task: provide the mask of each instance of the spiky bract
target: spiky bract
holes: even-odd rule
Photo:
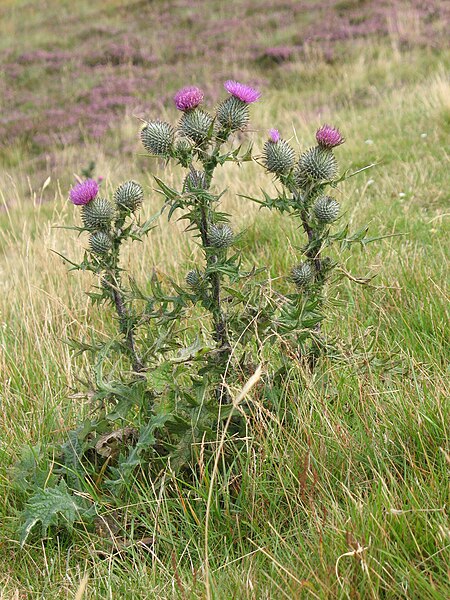
[[[142,129],[140,137],[144,148],[151,154],[165,157],[169,156],[173,148],[174,137],[175,133],[173,127],[169,123],[160,121],[147,123]]]
[[[331,223],[336,220],[339,214],[340,204],[334,198],[325,195],[318,198],[315,203],[313,209],[317,220],[323,223]]]
[[[304,188],[308,187],[312,184],[334,179],[338,171],[338,167],[336,159],[331,151],[317,146],[309,149],[300,156],[295,174],[296,182],[300,188]]]
[[[189,164],[191,159],[192,153],[192,147],[193,149],[192,143],[186,138],[179,138],[175,144],[174,157],[179,160],[180,164],[186,168]]]
[[[249,121],[249,108],[247,103],[234,96],[231,96],[222,102],[217,109],[217,120],[223,128],[229,131],[235,131],[244,129]]]
[[[195,144],[200,145],[204,143],[208,138],[212,129],[213,119],[211,115],[201,109],[195,109],[183,113],[181,118],[179,127],[182,134],[192,140]]]
[[[183,186],[183,193],[192,192],[198,190],[206,189],[207,185],[205,173],[202,171],[194,170],[189,172],[184,181]]]
[[[114,208],[110,201],[105,198],[99,197],[98,196],[82,207],[81,215],[84,227],[88,230],[92,231],[102,229],[107,229],[109,228],[114,215]]]
[[[270,139],[265,143],[263,153],[263,158],[268,171],[279,175],[286,174],[293,168],[295,161],[295,150],[284,140],[280,139],[275,142]]]
[[[130,180],[121,184],[116,190],[114,196],[115,201],[118,207],[128,210],[132,212],[136,211],[140,206],[142,204],[144,193],[141,185],[135,181]]]
[[[195,270],[190,270],[187,274],[185,279],[188,286],[194,289],[198,288],[201,283],[201,277],[198,271],[194,269]]]
[[[90,246],[91,251],[96,254],[102,255],[107,253],[111,249],[112,245],[112,241],[110,235],[104,231],[100,230],[92,233],[89,240]]]
[[[303,288],[311,282],[313,278],[313,268],[309,262],[304,262],[293,268],[291,272],[291,276],[292,280],[298,288]]]
[[[211,224],[208,232],[208,236],[210,245],[216,248],[226,248],[232,245],[234,240],[234,235],[232,230],[230,226],[226,224]]]

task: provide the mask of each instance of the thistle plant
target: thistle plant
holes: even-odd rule
[[[97,291],[89,293],[94,305],[101,307],[103,320],[110,316],[103,306],[111,307],[118,330],[108,339],[70,342],[80,352],[88,352],[92,360],[92,379],[86,384],[93,389],[90,417],[68,434],[68,438],[55,452],[60,466],[52,467],[50,485],[44,490],[38,485],[27,506],[22,533],[23,543],[36,523],[41,522],[44,535],[48,524],[57,524],[61,513],[71,526],[79,514],[86,523],[99,508],[88,504],[87,494],[76,498],[70,490],[100,489],[109,504],[125,500],[138,476],[148,476],[156,486],[161,467],[168,467],[190,483],[198,462],[196,454],[201,445],[202,461],[208,461],[221,430],[242,440],[248,422],[242,416],[249,408],[242,401],[239,416],[229,402],[229,387],[252,373],[252,365],[267,358],[264,380],[258,393],[264,403],[281,391],[276,375],[288,378],[294,358],[314,368],[321,353],[328,347],[319,326],[326,315],[325,283],[337,265],[325,252],[334,242],[345,248],[354,242],[369,243],[365,228],[350,237],[347,226],[333,234],[333,227],[340,218],[340,204],[330,193],[350,174],[339,175],[334,149],[345,141],[338,130],[325,124],[316,133],[317,145],[297,156],[292,146],[273,128],[264,146],[262,160],[265,170],[274,175],[280,187],[274,199],[265,193],[260,205],[286,213],[297,219],[306,239],[286,280],[288,288],[275,289],[267,267],[245,263],[228,215],[221,210],[221,200],[226,191],[215,188],[215,170],[231,162],[239,164],[253,160],[251,144],[245,151],[240,144],[233,146],[234,134],[247,129],[251,105],[261,97],[259,91],[230,79],[224,86],[229,95],[211,113],[203,107],[204,93],[195,85],[179,90],[174,97],[175,108],[182,113],[176,126],[162,120],[145,121],[139,137],[150,156],[162,158],[182,172],[180,188],[176,190],[155,175],[157,191],[165,198],[158,213],[142,222],[139,216],[144,197],[142,186],[133,180],[120,184],[108,199],[94,179],[86,179],[73,187],[68,197],[80,210],[81,226],[72,227],[88,242],[81,262],[68,261],[74,269],[92,272],[98,279]],[[194,268],[187,269],[183,281],[151,275],[143,288],[121,267],[120,252],[125,242],[142,241],[165,210],[170,221],[175,215],[187,223],[186,229],[200,248],[201,258]],[[192,331],[191,315],[201,315],[201,331]],[[233,464],[233,451],[226,449],[223,458],[224,464]],[[290,364],[283,371],[283,357],[287,347]],[[275,341],[281,343],[283,352],[277,352]]]
[[[212,325],[211,333],[215,344],[214,359],[209,361],[210,375],[217,380],[216,396],[220,403],[227,398],[226,389],[221,382],[231,352],[232,334],[222,298],[223,279],[235,282],[245,275],[241,274],[239,254],[232,249],[236,238],[226,214],[220,211],[220,202],[223,192],[218,192],[212,188],[215,169],[231,161],[239,163],[251,159],[251,148],[241,155],[241,145],[234,149],[221,150],[236,131],[244,130],[249,121],[250,105],[259,99],[260,93],[249,86],[233,81],[227,81],[224,86],[230,95],[220,103],[212,114],[203,108],[204,93],[197,87],[187,87],[180,90],[174,96],[175,107],[182,113],[177,126],[160,121],[146,122],[141,132],[141,140],[146,150],[151,154],[172,160],[185,169],[182,190],[173,190],[157,177],[156,181],[169,209],[169,220],[176,211],[182,211],[182,218],[188,222],[187,230],[193,233],[198,240],[202,250],[204,262],[202,267],[188,272],[186,276],[187,292],[192,303],[200,305],[210,313]]]

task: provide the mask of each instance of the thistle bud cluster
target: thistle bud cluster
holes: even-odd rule
[[[330,347],[319,326],[326,315],[324,285],[336,262],[324,254],[334,241],[343,249],[353,242],[369,243],[362,230],[351,236],[347,227],[333,235],[332,226],[339,217],[340,205],[327,191],[327,187],[337,188],[338,165],[333,150],[345,141],[338,130],[326,124],[316,132],[316,145],[297,156],[289,141],[283,139],[278,129],[271,129],[263,150],[263,164],[282,187],[273,199],[264,191],[264,200],[253,199],[260,205],[292,214],[303,230],[301,244],[286,244],[302,251],[285,278],[272,276],[270,267],[254,264],[252,253],[241,252],[227,214],[219,209],[225,191],[215,190],[215,168],[253,160],[251,147],[241,152],[242,146],[221,148],[235,132],[247,128],[250,104],[260,99],[259,91],[230,79],[224,86],[229,95],[211,113],[203,108],[204,93],[194,85],[177,91],[174,104],[181,113],[177,127],[162,121],[146,121],[140,133],[142,144],[151,155],[174,161],[184,169],[178,190],[155,176],[155,183],[165,202],[157,214],[142,222],[137,212],[143,203],[143,188],[132,179],[119,185],[110,199],[99,191],[99,181],[89,178],[71,188],[70,201],[80,207],[82,227],[74,228],[89,234],[89,249],[79,264],[70,261],[73,269],[95,273],[100,285],[89,296],[94,304],[108,304],[114,310],[115,333],[109,329],[77,345],[93,359],[92,376],[85,378],[94,389],[91,418],[84,420],[58,452],[58,498],[72,489],[78,493],[85,477],[88,493],[83,495],[83,507],[91,496],[92,481],[96,481],[96,498],[112,498],[127,504],[141,472],[152,482],[167,472],[187,481],[190,490],[197,479],[198,447],[205,455],[204,464],[213,464],[218,439],[229,442],[220,450],[220,463],[235,469],[237,452],[245,451],[254,412],[244,393],[237,411],[229,390],[242,388],[242,377],[253,371],[256,360],[269,372],[254,379],[257,403],[272,412],[280,403],[296,362],[313,370],[318,357]],[[166,207],[169,220],[178,210],[199,250],[194,268],[188,271],[182,284],[153,269],[144,285],[127,272],[120,255],[123,241],[141,241]],[[117,454],[103,454],[103,438],[113,439],[114,448],[119,445]],[[113,432],[106,430],[119,419],[127,426]],[[77,441],[75,470],[73,458],[73,441]],[[28,536],[30,518],[27,507],[26,527]],[[70,486],[60,487],[66,478]],[[42,504],[40,494],[34,506]],[[91,518],[91,507],[84,512]]]
[[[205,152],[210,143],[220,143],[225,142],[231,133],[245,129],[249,121],[249,105],[260,98],[260,93],[253,88],[235,81],[230,80],[225,82],[224,86],[230,96],[220,103],[212,115],[202,107],[204,96],[203,90],[195,86],[189,86],[181,89],[174,95],[174,101],[176,108],[183,113],[176,128],[164,121],[153,121],[145,123],[141,131],[141,141],[145,148],[150,154],[166,158],[176,158],[182,166],[188,166],[194,153]]]
[[[269,140],[264,144],[263,161],[266,169],[281,179],[292,188],[294,186],[300,190],[309,192],[322,184],[333,181],[338,173],[337,161],[333,153],[333,149],[345,141],[338,130],[328,125],[324,125],[316,133],[317,146],[311,148],[302,153],[296,162],[294,149],[287,141],[282,139],[278,131],[272,128],[269,132]]]
[[[72,203],[81,207],[81,217],[84,230],[90,232],[89,247],[92,253],[98,255],[107,255],[113,247],[113,223],[124,220],[127,214],[135,213],[140,208],[143,198],[143,190],[139,183],[132,180],[123,183],[114,191],[114,203],[102,196],[98,196],[99,188],[97,181],[89,179],[74,186],[71,190],[69,195]]]
[[[296,158],[294,150],[287,140],[282,139],[278,129],[271,129],[263,150],[263,162],[267,170],[275,175],[285,188],[284,203],[281,210],[290,209],[301,221],[301,225],[308,238],[308,244],[304,252],[307,260],[294,267],[291,272],[291,280],[302,294],[314,284],[323,285],[326,275],[330,269],[324,261],[321,255],[322,248],[327,244],[328,232],[327,226],[338,220],[340,209],[339,201],[323,192],[328,185],[336,186],[338,173],[338,164],[333,150],[345,141],[338,129],[324,124],[316,133],[317,145],[306,150]]]

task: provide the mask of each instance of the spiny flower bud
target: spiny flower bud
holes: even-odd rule
[[[327,223],[331,223],[337,219],[339,212],[340,206],[338,202],[333,198],[329,196],[320,196],[316,201],[313,209],[315,215],[319,222]]]
[[[267,170],[278,175],[287,174],[293,168],[295,160],[295,153],[293,148],[285,140],[281,139],[277,130],[270,130],[270,135],[269,140],[264,144],[263,157]]]
[[[196,270],[190,270],[187,274],[185,280],[188,286],[189,286],[194,289],[199,287],[201,283],[201,278],[200,273]]]
[[[250,117],[248,104],[235,96],[231,96],[222,102],[217,109],[217,121],[219,122],[223,129],[230,131],[243,130],[248,123]]]
[[[96,197],[91,201],[82,207],[81,215],[84,227],[88,230],[92,231],[100,229],[107,229],[109,228],[114,215],[114,209],[109,200],[101,197]]]
[[[338,167],[336,159],[331,151],[318,147],[313,147],[302,154],[299,159],[295,175],[297,183],[300,187],[306,187],[312,183],[316,183],[331,180],[337,175]]]
[[[112,245],[112,241],[110,236],[104,231],[99,230],[92,233],[89,240],[91,251],[96,254],[105,254],[111,249]]]
[[[180,130],[182,134],[189,138],[195,143],[199,145],[205,142],[210,134],[213,122],[213,117],[201,109],[194,109],[183,113],[180,122]]]
[[[219,248],[226,248],[232,245],[234,240],[234,235],[232,230],[230,226],[226,224],[220,224],[218,225],[212,224],[209,229],[208,234],[210,244],[214,247]]]
[[[142,203],[144,193],[141,185],[133,180],[129,180],[121,184],[116,190],[114,196],[115,201],[118,207],[133,212],[137,210]]]
[[[190,153],[192,149],[192,145],[190,141],[185,138],[181,138],[177,140],[175,148],[176,153],[183,154],[188,154]]]
[[[206,189],[206,174],[202,171],[195,170],[189,172],[184,181],[183,186],[183,193],[190,192],[201,189]]]
[[[170,124],[166,122],[157,121],[148,123],[142,128],[140,136],[144,148],[151,154],[166,157],[169,155],[173,147],[174,137],[174,129]]]
[[[311,282],[313,278],[313,270],[309,262],[304,262],[293,268],[291,272],[291,276],[292,280],[298,288],[303,288]]]

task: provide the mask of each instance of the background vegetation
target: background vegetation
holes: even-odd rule
[[[445,2],[239,0],[227,2],[97,0],[90,2],[4,0],[1,5],[0,171],[0,508],[1,598],[204,598],[206,577],[215,598],[447,598],[450,537],[447,514],[449,465],[447,364],[448,350],[448,291],[446,284],[450,110],[449,53],[444,44],[450,10]],[[370,221],[373,234],[402,234],[356,252],[344,268],[356,276],[378,273],[371,286],[344,285],[333,291],[338,300],[328,328],[340,338],[341,358],[311,377],[293,367],[293,381],[276,416],[254,401],[259,427],[249,432],[246,456],[235,457],[243,474],[232,499],[224,500],[224,489],[231,489],[222,472],[215,487],[209,520],[205,519],[207,488],[200,484],[176,498],[177,483],[169,478],[161,490],[142,489],[134,504],[121,509],[127,520],[128,548],[107,548],[101,535],[81,531],[73,538],[51,534],[47,540],[19,549],[16,532],[24,498],[14,467],[24,448],[50,447],[55,437],[61,438],[78,415],[89,412],[89,394],[80,382],[89,376],[88,364],[72,355],[63,339],[103,331],[103,314],[92,315],[85,293],[92,283],[90,276],[72,276],[53,250],[75,258],[83,254],[79,240],[54,226],[73,223],[77,216],[67,199],[67,189],[92,159],[109,192],[124,179],[137,178],[147,190],[146,214],[157,212],[161,199],[153,192],[152,174],[162,172],[164,165],[140,156],[137,115],[155,119],[166,111],[173,117],[172,94],[183,84],[199,84],[212,104],[222,95],[222,81],[231,77],[259,87],[264,95],[251,112],[257,129],[247,135],[260,151],[270,126],[304,150],[318,125],[326,121],[340,127],[348,142],[339,149],[340,162],[357,168],[376,161],[380,166],[345,183],[342,204],[353,226]],[[287,219],[261,211],[235,194],[255,195],[271,181],[250,165],[238,171],[223,171],[217,186],[229,188],[224,204],[234,216],[234,230],[244,229],[249,259],[271,265],[274,276],[290,267],[295,255],[285,238],[301,243],[301,235]],[[197,258],[178,224],[162,222],[142,247],[131,249],[125,261],[142,283],[154,269],[181,279]],[[178,184],[179,173],[164,173],[164,180]],[[143,547],[135,541],[143,536],[153,541]],[[32,449],[24,457],[32,463]]]

